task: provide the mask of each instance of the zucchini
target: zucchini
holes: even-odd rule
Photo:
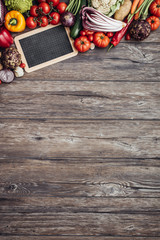
[[[78,37],[79,33],[82,29],[82,21],[80,15],[81,8],[84,4],[86,7],[86,0],[81,0],[80,10],[78,14],[76,16],[76,20],[75,24],[71,29],[70,34],[71,38],[75,39],[76,38]]]

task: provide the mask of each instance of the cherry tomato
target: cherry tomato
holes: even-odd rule
[[[48,18],[46,16],[42,16],[38,18],[37,22],[39,26],[44,27],[48,25]]]
[[[32,7],[31,5],[30,11],[30,15],[34,17],[38,17],[38,6],[37,5],[33,5]]]
[[[83,30],[81,30],[80,33],[81,36],[86,36],[86,32]]]
[[[76,49],[80,52],[85,52],[89,50],[91,45],[90,41],[88,40],[86,36],[80,36],[79,38],[75,39],[74,45]]]
[[[26,64],[25,66],[25,63],[21,63],[20,66],[21,68],[25,68]]]
[[[59,0],[48,0],[46,1],[54,7],[58,5],[59,4]]]
[[[38,7],[39,11],[41,15],[45,15],[49,13],[50,11],[50,7],[48,3],[43,3],[45,2],[41,3],[40,3]]]
[[[131,38],[130,34],[128,33],[125,37],[126,40],[130,40]]]
[[[56,12],[52,12],[49,16],[49,22],[53,25],[57,25],[60,21],[60,14]]]
[[[60,14],[63,14],[61,13],[65,12],[66,7],[67,9],[67,4],[65,2],[61,2],[56,6],[58,7],[56,7]]]
[[[89,34],[87,37],[90,42],[93,42],[93,34]]]
[[[112,38],[114,34],[112,32],[108,32],[107,35],[109,38]]]
[[[37,27],[37,21],[35,17],[30,16],[30,18],[29,16],[26,20],[26,24],[28,28],[33,29]]]
[[[93,40],[94,44],[98,47],[103,48],[107,47],[110,41],[110,40],[104,33],[100,32],[96,32],[94,35],[94,39]]]
[[[145,20],[150,24],[152,32],[153,31],[155,30],[159,27],[160,23],[159,18],[155,16],[151,16]]]
[[[38,3],[42,3],[47,1],[46,0],[38,0]]]
[[[151,14],[157,17],[160,17],[160,0],[156,0],[152,2],[149,8]]]

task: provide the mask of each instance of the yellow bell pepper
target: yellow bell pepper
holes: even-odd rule
[[[14,32],[20,32],[24,31],[24,30],[26,26],[25,18],[24,17],[20,12],[13,10],[9,12],[5,15],[5,26],[9,31]]]

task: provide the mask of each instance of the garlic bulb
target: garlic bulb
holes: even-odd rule
[[[16,68],[14,71],[15,76],[18,77],[22,77],[24,74],[24,70],[20,67],[19,66],[17,67]]]
[[[9,83],[13,81],[14,79],[14,74],[12,70],[8,69],[3,69],[5,70],[1,70],[0,73],[0,80],[5,83]]]

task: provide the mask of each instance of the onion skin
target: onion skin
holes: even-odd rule
[[[0,80],[5,83],[9,83],[13,81],[14,79],[14,74],[12,70],[8,69],[3,69],[5,70],[1,70],[0,73]]]
[[[0,27],[3,25],[4,21],[5,15],[7,12],[6,6],[4,4],[2,0],[0,0]]]
[[[66,27],[72,27],[75,23],[75,15],[74,17],[73,13],[69,12],[64,12],[61,16],[60,20],[61,20],[62,25]]]

